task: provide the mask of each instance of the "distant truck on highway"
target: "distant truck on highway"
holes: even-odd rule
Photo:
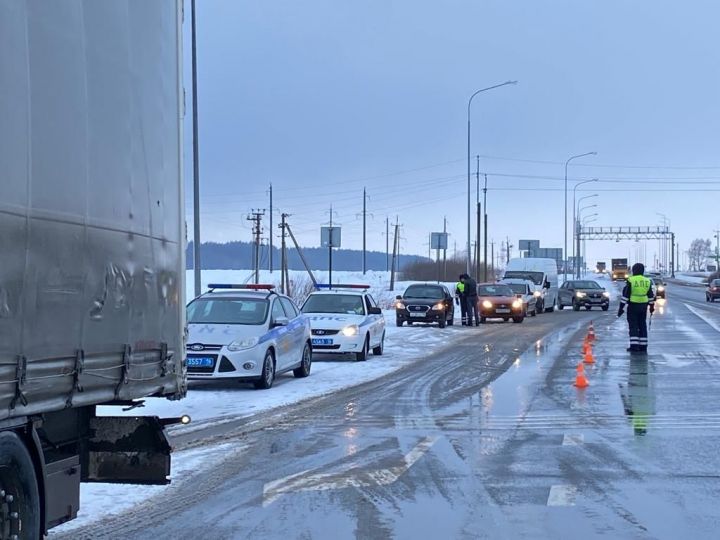
[[[600,261],[599,260],[596,264],[596,273],[601,274],[607,273],[606,272],[606,262]]]
[[[180,419],[97,416],[96,404],[136,407],[145,396],[181,399],[186,393],[184,358],[184,231],[182,168],[181,2],[42,2],[13,0],[0,3],[0,255],[0,538],[38,539],[52,527],[77,517],[81,482],[166,484],[170,470],[170,448],[163,427]]]
[[[629,271],[627,258],[611,259],[611,266],[612,272],[611,276],[613,281],[624,280],[628,278]]]

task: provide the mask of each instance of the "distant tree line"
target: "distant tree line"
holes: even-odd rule
[[[460,275],[466,272],[467,260],[461,257],[451,257],[444,261],[437,262],[426,259],[420,259],[410,263],[403,267],[402,272],[402,279],[408,281],[437,281],[452,282],[457,280]],[[492,268],[488,268],[488,281],[495,281],[495,277]],[[484,265],[481,263],[479,275],[482,282],[484,274]],[[476,267],[472,265],[471,275],[475,277]]]
[[[203,269],[227,269],[232,270],[253,268],[253,245],[248,242],[215,243],[211,242],[201,244],[201,261]],[[334,249],[333,254],[333,270],[342,271],[362,271],[362,250]],[[328,271],[328,249],[316,247],[303,249],[304,256],[312,270]],[[385,252],[368,251],[366,255],[367,270],[386,271],[386,256]],[[405,272],[406,267],[417,262],[428,261],[427,258],[415,255],[401,255],[399,261],[400,272]],[[297,252],[294,248],[288,250],[288,265],[290,270],[300,270],[304,268]],[[262,270],[268,268],[269,252],[269,246],[261,246],[260,257],[260,266]],[[193,265],[193,243],[189,242],[187,250],[187,269],[191,269]],[[280,249],[273,247],[273,265],[275,269],[280,269]]]

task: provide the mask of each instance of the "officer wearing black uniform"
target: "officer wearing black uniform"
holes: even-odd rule
[[[478,299],[477,290],[477,282],[467,274],[464,274],[462,280],[464,284],[467,306],[467,322],[468,326],[479,326],[479,316],[477,303]]]
[[[648,341],[647,316],[648,308],[651,314],[654,312],[655,297],[651,280],[643,275],[645,269],[643,264],[637,263],[632,266],[632,276],[628,278],[622,294],[621,301],[618,311],[618,317],[622,316],[627,306],[627,319],[629,328],[630,346],[627,350],[633,353],[643,353],[647,351]]]
[[[463,275],[459,275],[459,280],[456,284],[455,291],[456,304],[459,304],[461,311],[461,322],[463,326],[467,325],[467,301],[465,293],[465,285],[463,281]]]

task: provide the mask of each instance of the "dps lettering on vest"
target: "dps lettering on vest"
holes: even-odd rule
[[[651,281],[644,276],[632,276],[627,280],[630,287],[630,292],[629,303],[648,303],[649,299],[648,294],[651,288]]]

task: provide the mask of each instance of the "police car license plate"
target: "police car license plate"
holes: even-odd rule
[[[214,364],[214,359],[211,357],[191,357],[187,359],[187,367],[212,367]]]
[[[332,339],[322,338],[313,338],[312,341],[312,345],[330,345],[334,344]]]
[[[500,308],[495,311],[498,313],[510,313],[511,310],[506,308]]]

